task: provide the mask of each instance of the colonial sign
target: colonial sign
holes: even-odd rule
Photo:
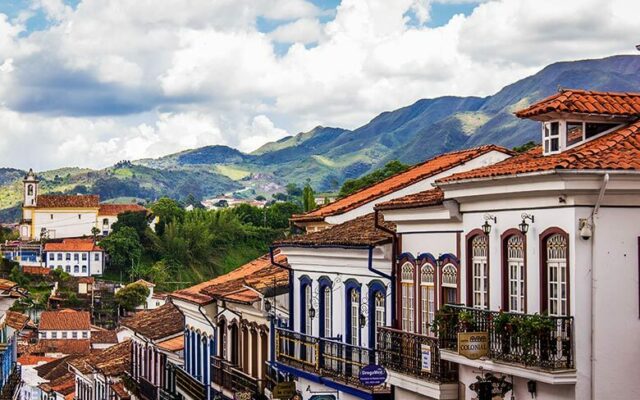
[[[489,337],[488,332],[460,332],[458,335],[458,353],[470,359],[478,359],[487,356],[489,351]]]
[[[275,399],[289,399],[293,397],[296,393],[296,386],[295,382],[283,382],[276,385],[272,393],[272,397]]]
[[[381,385],[386,381],[387,377],[387,371],[381,366],[372,364],[364,367],[360,370],[359,379],[362,384],[366,386],[377,386]]]
[[[421,346],[421,371],[426,372],[431,372],[431,348],[429,345],[423,344]]]
[[[238,392],[234,393],[234,400],[252,400],[252,393],[248,391],[244,391],[242,392]]]

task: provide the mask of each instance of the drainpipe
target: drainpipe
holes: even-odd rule
[[[275,265],[288,271],[289,273],[289,291],[288,295],[289,299],[289,330],[294,330],[294,326],[293,297],[294,299],[293,292],[294,283],[293,280],[293,272],[290,266],[283,264],[279,263],[275,260],[275,256],[274,252],[275,248],[274,246],[270,246],[270,258],[272,265]],[[275,338],[275,335],[270,335],[274,338]]]
[[[591,361],[590,399],[595,399],[595,342],[596,309],[595,304],[596,292],[597,286],[596,288],[595,270],[596,266],[595,257],[595,245],[596,229],[595,216],[597,216],[602,201],[604,197],[605,193],[610,177],[608,173],[606,173],[603,178],[598,198],[595,205],[590,218],[591,222],[592,235],[591,239],[591,285],[590,289],[591,305],[591,319],[590,324],[591,336],[590,340],[591,354]]]
[[[397,293],[396,282],[396,261],[398,254],[398,241],[396,232],[386,227],[379,223],[379,211],[375,209],[374,217],[375,227],[391,235],[392,237],[392,261],[391,276],[382,273],[373,269],[372,266],[372,247],[369,251],[369,270],[379,275],[383,276],[391,281],[391,289],[392,293],[391,300],[391,318],[393,328],[397,327],[396,310],[396,297]]]

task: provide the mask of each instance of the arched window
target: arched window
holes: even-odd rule
[[[402,300],[402,330],[406,332],[415,332],[414,315],[414,266],[408,262],[402,265],[401,272]]]
[[[103,227],[105,227],[109,225],[109,220],[108,218],[104,218],[102,222],[103,223]]]
[[[332,319],[333,313],[332,309],[333,305],[333,299],[332,282],[328,277],[324,276],[318,279],[319,291],[319,336],[328,338],[332,336]]]
[[[311,284],[307,284],[304,288],[305,306],[305,311],[309,314],[311,313],[308,311],[312,309],[312,297]],[[306,315],[305,321],[305,333],[311,335],[312,333],[312,315]]]
[[[481,309],[487,309],[489,306],[489,289],[488,240],[486,235],[477,235],[472,238],[471,245],[471,262],[472,284],[472,306]]]
[[[435,284],[434,286],[435,269],[432,264],[426,263],[421,268],[420,280],[421,298],[421,333],[428,336],[430,327],[433,321],[435,313]]]
[[[544,239],[546,262],[546,291],[547,299],[546,310],[550,316],[569,316],[568,301],[568,252],[567,235],[562,233],[553,233]]]
[[[386,326],[386,288],[385,284],[378,280],[374,280],[369,283],[368,300],[369,337],[368,346],[370,348],[375,348],[377,341],[377,336],[378,328]]]
[[[27,187],[27,195],[32,196],[34,192],[34,185],[30,184]]]
[[[359,346],[360,334],[360,292],[355,289],[351,289],[350,304],[350,311],[351,323],[350,322],[351,333],[350,331],[351,340],[350,344],[357,346]]]
[[[506,309],[512,312],[521,313],[525,313],[526,295],[526,286],[525,282],[526,276],[525,253],[524,238],[521,234],[514,234],[507,237],[505,242],[506,266],[506,276],[502,277],[506,280],[506,292],[507,296]]]
[[[442,269],[442,282],[443,300],[444,304],[455,304],[457,301],[457,269],[455,265],[449,263],[444,265]]]

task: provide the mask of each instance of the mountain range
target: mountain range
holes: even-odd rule
[[[335,192],[346,179],[354,178],[380,167],[390,160],[399,160],[405,163],[417,163],[440,153],[490,143],[513,147],[531,141],[540,142],[538,123],[514,118],[513,112],[554,93],[561,87],[605,91],[640,91],[640,56],[621,55],[601,59],[560,62],[549,65],[537,73],[514,83],[487,97],[461,97],[449,96],[423,99],[403,108],[382,113],[363,126],[353,130],[319,126],[309,131],[271,142],[248,154],[226,146],[209,146],[168,155],[161,158],[122,162],[102,170],[68,168],[41,173],[44,192],[73,193],[87,191],[100,194],[103,199],[130,197],[149,200],[165,195],[181,199],[192,193],[196,197],[207,197],[226,192],[248,197],[282,191],[285,184],[292,182],[301,184],[308,180],[318,192]],[[0,170],[0,210],[0,221],[14,219],[21,192],[20,180],[25,171],[5,168]]]

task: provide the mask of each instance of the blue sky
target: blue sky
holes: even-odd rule
[[[567,0],[563,2],[532,0],[162,0],[163,8],[154,1],[112,0],[0,0],[0,127],[0,166],[43,169],[73,165],[102,168],[119,160],[155,157],[190,148],[222,143],[249,152],[265,143],[321,125],[354,129],[384,111],[396,109],[422,99],[452,94],[486,96],[557,61],[600,57],[633,52],[640,29],[635,17],[640,11],[640,3],[623,0]]]

